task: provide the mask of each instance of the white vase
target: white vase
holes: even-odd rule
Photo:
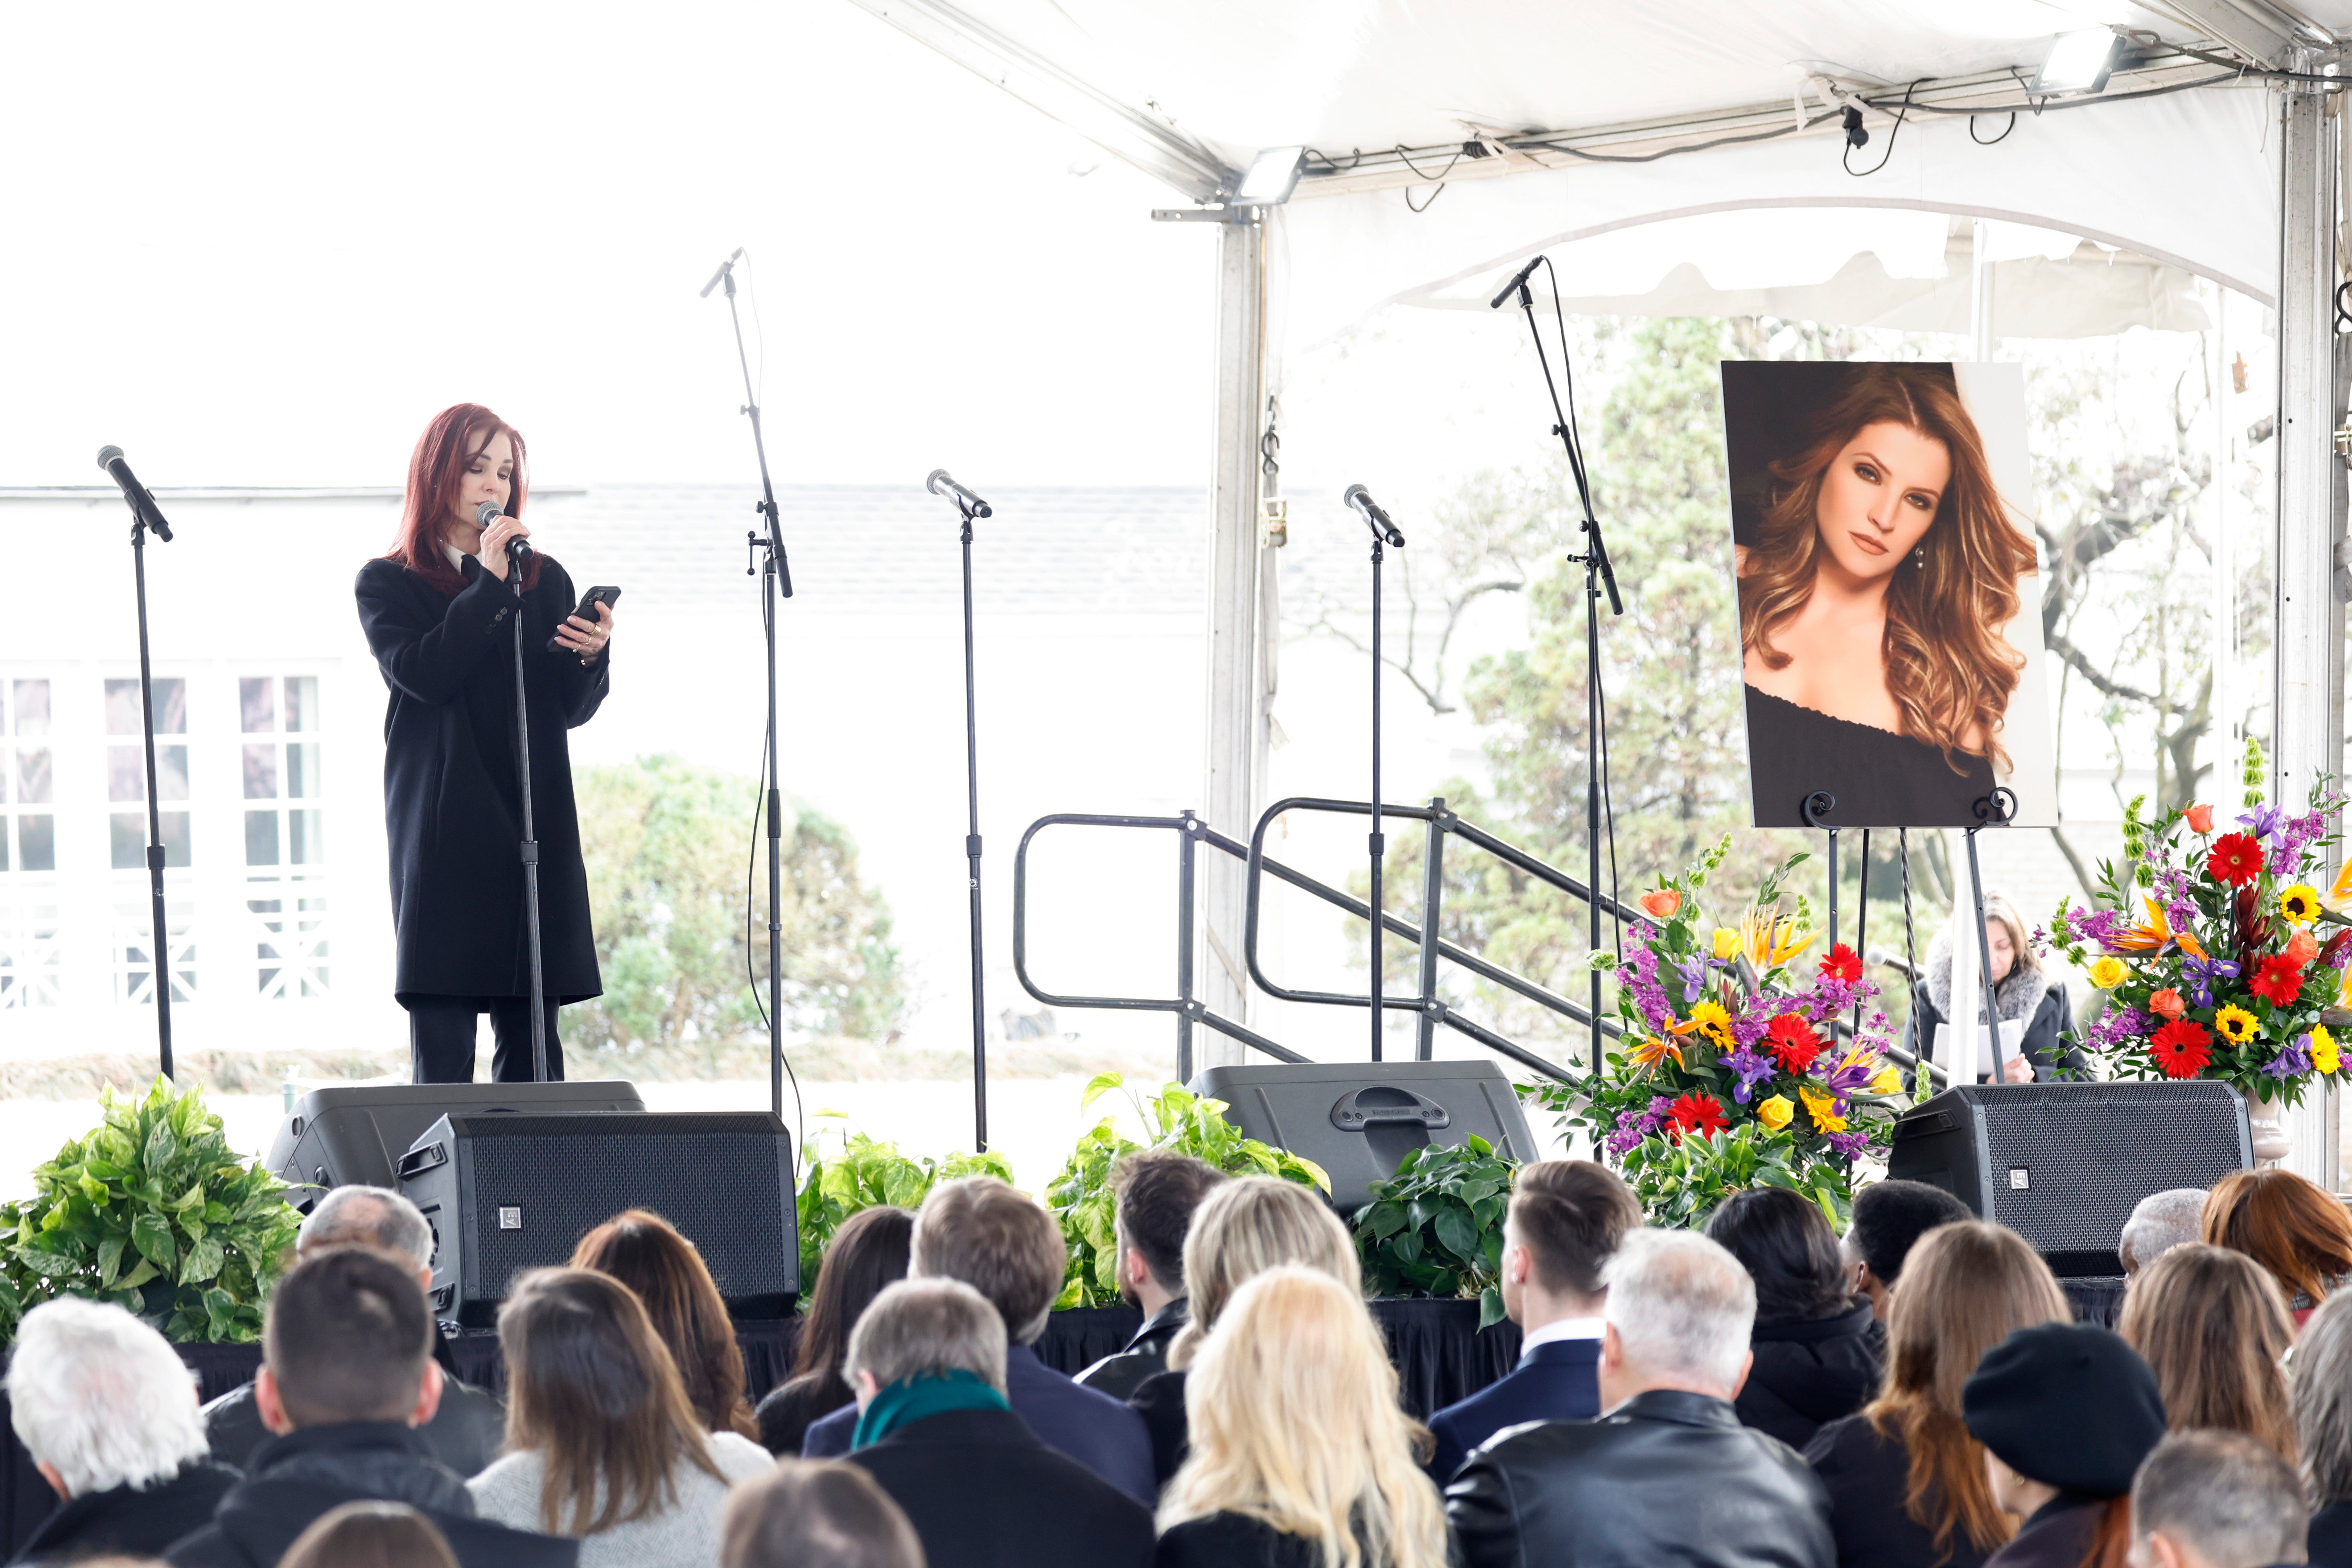
[[[2263,1103],[2255,1093],[2246,1092],[2244,1096],[2248,1110],[2252,1155],[2258,1165],[2272,1166],[2283,1161],[2293,1152],[2294,1145],[2284,1129],[2279,1114],[2280,1107],[2276,1103]]]

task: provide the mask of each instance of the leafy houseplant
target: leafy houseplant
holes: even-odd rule
[[[813,1292],[824,1250],[840,1224],[853,1213],[884,1204],[913,1210],[938,1182],[975,1175],[992,1175],[1011,1184],[1013,1172],[1003,1154],[951,1154],[943,1160],[907,1158],[893,1143],[877,1141],[859,1132],[846,1134],[839,1153],[828,1161],[815,1152],[818,1140],[813,1139],[797,1207],[803,1303]]]
[[[1506,1315],[1499,1290],[1503,1222],[1517,1162],[1496,1154],[1486,1141],[1473,1134],[1461,1147],[1428,1146],[1410,1151],[1391,1178],[1371,1184],[1372,1201],[1355,1215],[1353,1228],[1368,1296],[1477,1297],[1482,1330]]]
[[[204,1107],[199,1088],[178,1093],[160,1076],[143,1100],[118,1100],[110,1086],[102,1092],[103,1124],[35,1171],[36,1196],[0,1206],[0,1325],[12,1336],[22,1313],[42,1301],[70,1294],[108,1301],[142,1316],[173,1341],[249,1343],[260,1335],[263,1302],[295,1239],[299,1218],[280,1197],[287,1185],[257,1164],[241,1164],[227,1144],[220,1119]]]
[[[1068,1273],[1055,1309],[1098,1306],[1119,1301],[1114,1198],[1109,1179],[1111,1167],[1119,1156],[1142,1146],[1118,1134],[1108,1117],[1080,1137],[1068,1162],[1048,1188],[1047,1201],[1060,1224],[1069,1253]],[[1231,1175],[1266,1175],[1329,1191],[1328,1176],[1312,1162],[1245,1135],[1223,1115],[1227,1103],[1196,1095],[1172,1082],[1150,1099],[1126,1092],[1151,1138],[1150,1147],[1175,1149]],[[1083,1093],[1081,1108],[1092,1105],[1103,1093],[1124,1087],[1121,1074],[1105,1071],[1089,1082]]]

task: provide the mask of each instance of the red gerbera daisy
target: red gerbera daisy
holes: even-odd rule
[[[2191,1079],[2197,1077],[2210,1061],[2210,1035],[2204,1026],[2190,1020],[2177,1019],[2161,1026],[2149,1040],[2149,1052],[2169,1079]]]
[[[1862,976],[1862,959],[1849,945],[1840,943],[1832,947],[1820,962],[1819,970],[1821,975],[1848,984],[1858,982]]]
[[[1723,1129],[1727,1123],[1721,1103],[1711,1095],[1693,1091],[1674,1101],[1670,1108],[1668,1123],[1669,1136],[1677,1143],[1685,1133],[1695,1131],[1710,1134]]]
[[[2259,841],[2248,833],[2229,833],[2215,840],[2208,859],[2208,873],[2216,879],[2234,886],[2251,883],[2260,875],[2263,865],[2263,854]]]
[[[1823,1048],[1823,1042],[1811,1022],[1801,1014],[1791,1012],[1779,1015],[1767,1026],[1765,1043],[1767,1049],[1786,1072],[1803,1073],[1809,1070]]]
[[[2292,1004],[2303,988],[2303,967],[2289,957],[2282,955],[2263,957],[2259,972],[2248,981],[2248,989],[2276,1006],[2284,1007]]]

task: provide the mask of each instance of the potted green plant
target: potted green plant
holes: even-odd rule
[[[1391,1177],[1370,1184],[1371,1202],[1357,1212],[1352,1226],[1369,1297],[1477,1298],[1481,1330],[1505,1318],[1499,1288],[1503,1221],[1517,1162],[1497,1154],[1485,1139],[1472,1134],[1461,1146],[1433,1145],[1410,1151]]]
[[[837,1153],[828,1160],[817,1153],[822,1138],[812,1139],[797,1204],[802,1301],[805,1303],[815,1283],[824,1250],[842,1221],[861,1209],[882,1205],[915,1209],[937,1183],[972,1175],[992,1175],[1012,1184],[1013,1170],[1003,1155],[952,1153],[943,1160],[910,1159],[892,1142],[877,1141],[861,1133],[845,1132]]]

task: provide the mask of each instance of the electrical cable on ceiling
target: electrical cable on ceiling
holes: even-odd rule
[[[1866,171],[1855,171],[1851,167],[1850,158],[1855,145],[1854,136],[1864,134],[1857,131],[1850,133],[1847,144],[1842,154],[1842,166],[1849,175],[1860,178],[1874,175],[1886,166],[1900,131],[1906,122],[1913,93],[1919,83],[1915,82],[1906,88],[1901,108],[1896,112],[1894,126],[1888,131],[1886,143],[1878,163]]]
[[[2009,123],[2000,135],[1989,140],[1979,137],[1976,131],[1976,114],[1969,115],[1968,131],[1971,141],[1981,147],[1997,145],[2003,141],[2014,131],[2017,121],[2017,111],[2011,110],[2008,114]]]

